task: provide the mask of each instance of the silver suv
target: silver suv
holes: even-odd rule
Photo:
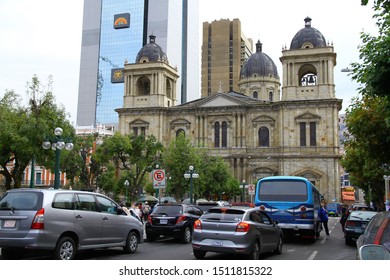
[[[143,241],[143,225],[141,221],[125,212],[120,206],[111,199],[98,193],[68,190],[40,189],[14,189],[7,191],[0,201],[0,246],[3,259],[12,259],[19,258],[24,249],[30,249],[51,250],[54,259],[68,260],[73,259],[77,251],[81,250],[112,247],[122,247],[125,253],[135,253],[139,243]]]

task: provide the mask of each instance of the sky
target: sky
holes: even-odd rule
[[[43,85],[47,84],[48,77],[53,75],[53,92],[58,103],[64,106],[72,123],[76,125],[81,42],[83,6],[83,0],[69,0],[65,1],[51,0],[0,0],[0,98],[8,90],[13,90],[27,100],[26,84],[31,81],[33,75],[37,75]],[[258,0],[199,0],[200,14],[200,23],[223,19],[239,19],[244,34],[255,42],[259,39],[263,45],[263,51],[275,62],[280,76],[282,76],[282,66],[279,59],[284,46],[289,47],[292,39],[297,32],[304,27],[304,18],[308,16],[312,19],[312,26],[320,31],[328,42],[333,45],[338,57],[335,71],[336,98],[343,99],[343,113],[351,98],[357,95],[356,90],[358,86],[342,69],[348,67],[350,63],[359,61],[358,47],[361,42],[359,34],[363,31],[373,34],[377,31],[371,6],[360,6],[360,0],[331,0],[325,1],[309,0],[274,0],[270,1]]]

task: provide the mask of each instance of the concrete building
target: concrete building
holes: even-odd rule
[[[262,177],[277,175],[293,175],[306,177],[316,185],[327,201],[340,200],[340,159],[338,114],[342,106],[342,100],[335,97],[334,69],[336,62],[336,54],[332,45],[328,45],[322,33],[311,26],[311,18],[305,18],[305,25],[291,40],[290,48],[283,49],[280,59],[283,73],[283,81],[280,80],[276,66],[272,59],[262,52],[261,43],[257,44],[256,52],[251,55],[243,65],[236,85],[237,91],[228,91],[213,87],[200,99],[178,105],[174,103],[179,72],[168,63],[169,56],[158,48],[158,37],[153,39],[139,51],[140,55],[135,63],[126,63],[124,70],[124,98],[123,107],[117,110],[119,117],[119,129],[122,134],[141,133],[154,136],[166,146],[180,132],[191,138],[193,145],[205,147],[210,155],[220,155],[230,164],[232,173],[239,181],[245,179],[248,184],[252,184]],[[148,56],[150,50],[160,51],[158,56]],[[211,62],[220,58],[211,56]]]
[[[170,63],[176,67],[180,76],[177,82],[176,94],[179,103],[194,99],[199,98],[199,85],[200,77],[198,48],[199,44],[199,10],[197,1],[181,0],[84,0],[84,10],[81,55],[77,119],[77,126],[92,126],[103,125],[117,127],[118,117],[114,110],[123,106],[123,75],[122,71],[125,63],[131,63],[135,61],[137,53],[148,41],[148,35],[153,34],[158,36],[160,45],[170,57]]]
[[[245,36],[241,28],[241,23],[239,19],[234,19],[231,21],[227,19],[223,19],[211,22],[203,22],[203,36],[202,45],[201,68],[202,73],[201,78],[201,96],[206,97],[221,91],[229,92],[230,91],[239,91],[238,87],[238,83],[240,76],[241,67],[246,60],[252,54],[253,48],[253,41]]]

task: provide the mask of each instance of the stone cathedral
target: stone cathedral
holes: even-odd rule
[[[254,184],[262,177],[277,175],[289,175],[306,177],[316,185],[327,201],[335,200],[340,201],[340,154],[338,134],[338,114],[342,106],[342,100],[335,97],[334,71],[336,56],[333,46],[328,44],[321,32],[311,26],[311,19],[306,17],[304,27],[298,31],[291,41],[290,48],[284,47],[280,58],[283,73],[281,82],[276,65],[268,55],[262,52],[262,43],[258,40],[255,51],[242,66],[238,86],[241,92],[223,92],[222,88],[212,95],[176,106],[177,69],[169,65],[167,56],[158,44],[155,36],[150,36],[150,42],[139,51],[135,63],[126,63],[123,71],[124,81],[124,98],[123,107],[116,110],[119,116],[119,129],[122,134],[136,134],[153,135],[165,146],[181,132],[191,139],[194,146],[206,147],[211,155],[220,155],[230,164],[232,174],[240,181],[245,179],[248,184]]]

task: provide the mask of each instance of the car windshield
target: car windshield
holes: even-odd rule
[[[202,220],[226,221],[240,221],[242,220],[245,213],[245,211],[240,209],[226,208],[212,208],[206,213],[201,216]]]
[[[160,205],[162,206],[157,206],[153,212],[153,214],[162,215],[172,215],[183,214],[183,206],[179,205],[172,205],[168,206]]]
[[[41,194],[37,192],[28,192],[22,191],[24,192],[12,192],[8,193],[3,197],[1,198],[0,203],[0,210],[10,210],[8,209],[17,210],[36,210],[40,208],[39,205],[40,198]]]
[[[377,214],[376,212],[368,211],[352,211],[349,218],[351,220],[369,221],[375,214]]]

